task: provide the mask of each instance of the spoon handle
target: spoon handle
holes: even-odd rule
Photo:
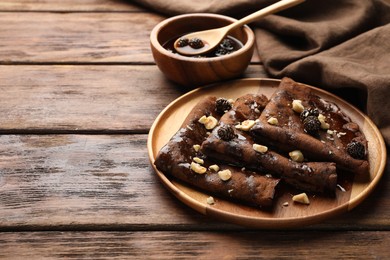
[[[283,10],[296,5],[305,1],[306,0],[282,0],[280,1],[275,3],[262,9],[243,18],[227,26],[229,30],[234,27],[238,27],[247,24],[267,15],[270,14]]]

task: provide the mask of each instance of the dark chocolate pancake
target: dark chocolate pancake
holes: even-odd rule
[[[279,182],[279,179],[265,176],[236,167],[213,161],[199,150],[198,147],[206,138],[212,129],[205,129],[213,127],[211,117],[218,120],[224,112],[230,108],[226,100],[218,100],[218,110],[215,97],[209,97],[196,105],[187,117],[181,127],[165,146],[160,151],[155,161],[156,167],[165,174],[170,175],[194,186],[219,196],[244,202],[251,205],[260,206],[271,206],[275,193],[275,189]],[[205,120],[207,117],[209,121]]]
[[[336,104],[325,100],[313,93],[313,90],[288,78],[284,78],[281,82],[279,87],[272,97],[254,126],[250,131],[257,141],[266,143],[268,145],[277,147],[287,152],[298,148],[303,154],[305,158],[311,161],[326,161],[335,162],[338,168],[359,174],[368,174],[367,147],[367,142],[364,136],[359,130],[359,126],[343,113]],[[278,124],[272,124],[269,122],[270,118],[276,118]]]

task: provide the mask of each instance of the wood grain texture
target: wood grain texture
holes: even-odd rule
[[[147,135],[1,135],[0,140],[0,230],[204,230],[227,230],[244,229],[199,214],[181,203],[165,189],[150,166],[146,146]],[[371,196],[354,210],[338,217],[308,228],[313,229],[364,230],[390,230],[390,188],[389,169],[378,186]]]
[[[0,239],[2,246],[0,250],[0,258],[7,258],[49,259],[56,258],[79,259],[83,258],[104,259],[209,259],[290,259],[293,253],[295,259],[328,259],[331,251],[331,259],[388,259],[390,255],[387,249],[390,239],[390,231],[377,232],[372,232],[232,232],[99,232],[58,232],[4,233]]]
[[[0,3],[0,11],[53,11],[57,12],[62,11],[71,12],[78,11],[85,12],[108,11],[112,12],[119,11],[138,11],[142,9],[130,3],[132,1],[120,0],[69,0],[65,1],[61,0],[42,0],[38,1],[34,0],[2,0]]]
[[[36,62],[45,63],[114,63],[122,62],[133,63],[152,63],[153,59],[149,47],[149,36],[151,29],[164,18],[154,14],[148,14],[148,19],[145,19],[145,13],[36,13],[1,13],[0,18],[0,42],[0,63],[32,63]]]
[[[0,151],[0,213],[0,230],[19,229],[62,229],[127,228],[131,230],[140,226],[180,225],[184,223],[200,224],[202,219],[200,215],[192,216],[191,211],[187,210],[183,211],[176,201],[166,192],[155,177],[149,165],[146,149],[146,136],[142,135],[85,136],[71,135],[49,136],[41,135],[24,136],[6,135],[0,137],[1,146]]]
[[[0,113],[1,121],[0,132],[55,132],[82,131],[96,132],[109,131],[133,131],[146,133],[160,111],[173,100],[183,94],[187,89],[173,84],[165,78],[156,66],[26,66],[22,65],[14,66],[5,65],[0,67],[0,96],[1,100]],[[249,77],[267,77],[262,67],[258,65],[251,65],[244,76]]]

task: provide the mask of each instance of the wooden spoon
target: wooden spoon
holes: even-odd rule
[[[174,46],[177,52],[183,55],[190,56],[199,55],[210,51],[213,49],[225,38],[229,31],[233,29],[254,21],[265,16],[288,8],[296,5],[305,1],[306,0],[282,0],[258,11],[247,16],[231,24],[224,27],[214,29],[195,32],[185,35],[181,37],[175,41]],[[193,39],[198,38],[203,42],[204,46],[197,49],[188,47],[184,48],[180,47],[178,43],[180,39]]]

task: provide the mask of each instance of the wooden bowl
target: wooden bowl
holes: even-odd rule
[[[192,57],[188,57],[173,53],[163,47],[164,44],[185,34],[190,32],[221,27],[236,21],[235,19],[221,15],[196,13],[198,14],[188,14],[176,16],[165,20],[155,26],[150,35],[150,42],[153,55],[155,61],[160,70],[165,74],[168,79],[185,86],[190,87],[207,84],[234,78],[239,76],[245,71],[249,64],[253,53],[255,37],[253,31],[247,26],[231,31],[228,35],[232,36],[242,42],[244,46],[240,49],[230,54],[218,57],[206,57],[202,58]]]

